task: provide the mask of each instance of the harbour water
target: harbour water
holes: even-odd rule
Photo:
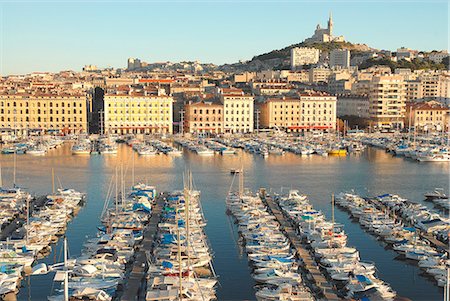
[[[423,194],[437,187],[449,190],[449,163],[431,163],[425,164],[394,157],[381,150],[369,149],[360,154],[340,157],[300,156],[292,154],[264,157],[246,153],[237,155],[202,157],[185,150],[183,157],[171,157],[163,155],[141,158],[126,145],[120,145],[118,155],[73,156],[67,143],[62,148],[51,150],[46,156],[35,156],[23,155],[17,156],[17,184],[35,195],[48,194],[51,190],[51,168],[55,168],[56,183],[87,193],[87,201],[85,206],[68,226],[67,234],[70,256],[79,256],[84,240],[95,235],[110,180],[116,166],[122,162],[127,170],[127,186],[131,185],[131,162],[134,155],[136,181],[140,180],[156,186],[159,191],[182,189],[182,174],[185,169],[190,169],[194,177],[194,186],[202,192],[201,201],[208,224],[206,231],[214,252],[214,266],[219,277],[220,285],[217,291],[218,300],[254,300],[253,282],[245,255],[240,249],[235,226],[230,218],[225,213],[225,199],[232,180],[230,169],[239,167],[243,164],[245,172],[245,186],[254,191],[262,187],[278,192],[295,187],[308,195],[314,207],[331,216],[331,194],[352,189],[363,196],[372,196],[385,193],[395,193],[414,201],[423,202]],[[362,230],[358,224],[351,221],[347,213],[335,209],[335,221],[345,225],[349,246],[355,246],[360,252],[362,260],[376,262],[379,278],[389,283],[400,296],[416,300],[442,300],[443,290],[437,287],[432,280],[420,275],[419,268],[405,261],[396,259],[397,254],[391,250],[387,250],[372,236]],[[46,300],[52,289],[52,275],[40,275],[24,279],[18,300]],[[12,183],[13,155],[0,155],[4,186]],[[43,261],[49,262],[61,261],[62,256],[61,247],[59,242],[53,249],[52,254]]]

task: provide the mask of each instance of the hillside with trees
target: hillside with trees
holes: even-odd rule
[[[416,58],[410,61],[404,59],[397,62],[390,60],[389,58],[375,59],[372,58],[365,61],[359,66],[360,71],[361,70],[377,65],[385,66],[389,66],[393,72],[397,68],[408,68],[412,70],[429,69],[439,70],[443,70],[448,68],[448,57],[443,60],[443,62],[438,64],[434,62],[427,59],[420,59]]]

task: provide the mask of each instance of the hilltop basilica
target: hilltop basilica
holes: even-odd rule
[[[325,28],[321,28],[319,23],[317,26],[313,36],[305,40],[306,43],[318,43],[341,42],[345,42],[344,36],[333,36],[333,24],[331,12],[329,18],[327,26],[329,27]]]

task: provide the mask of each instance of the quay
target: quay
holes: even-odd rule
[[[142,242],[136,247],[135,259],[125,287],[122,296],[120,300],[125,301],[135,301],[145,298],[145,277],[147,269],[147,262],[146,251],[153,252],[154,242],[156,238],[157,232],[162,210],[168,195],[167,193],[160,193],[155,199],[155,204],[152,208],[151,218],[144,230]]]
[[[315,283],[311,289],[319,298],[323,297],[327,300],[342,300],[337,295],[335,288],[334,288],[320,271],[319,267],[310,253],[303,245],[291,224],[282,213],[279,207],[270,196],[266,196],[263,193],[261,198],[280,224],[282,230],[288,238],[290,242],[297,252],[297,256],[302,260],[303,264],[302,266],[307,275],[307,279]]]

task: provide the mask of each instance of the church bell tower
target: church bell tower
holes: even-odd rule
[[[332,36],[333,28],[332,13],[330,12],[328,23],[328,33],[330,36],[330,37]]]

